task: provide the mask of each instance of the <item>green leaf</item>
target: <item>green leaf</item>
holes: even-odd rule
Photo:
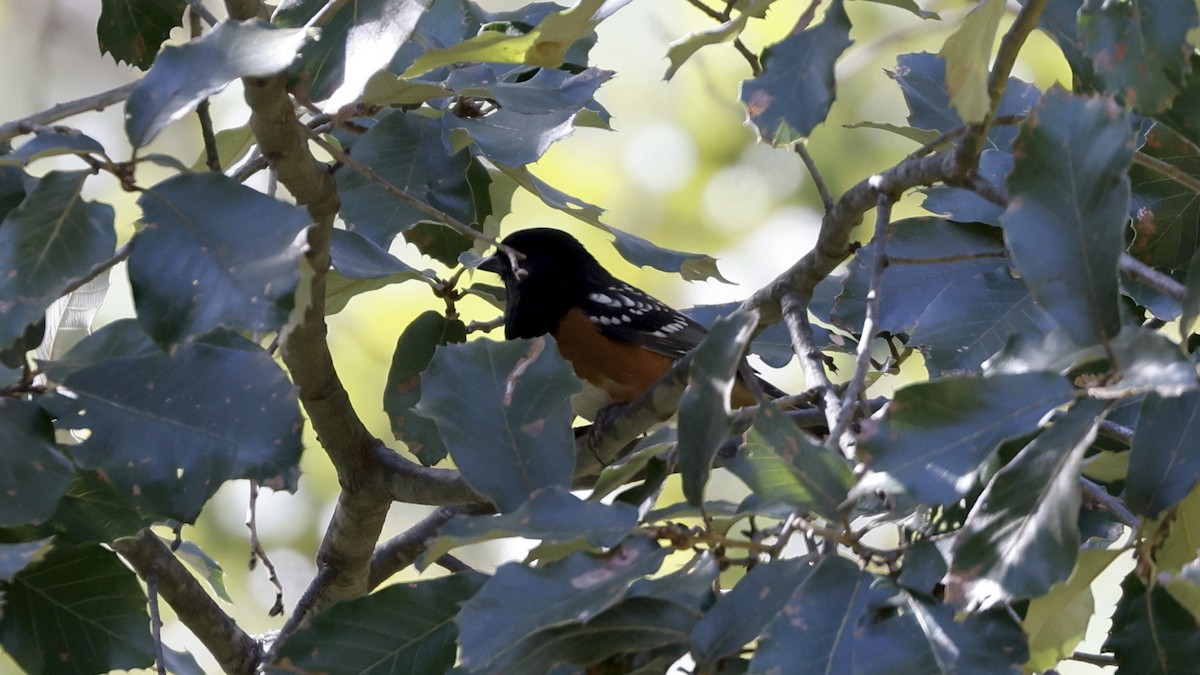
[[[89,172],[55,172],[45,175],[28,196],[0,222],[0,295],[5,301],[0,303],[0,349],[7,348],[26,336],[27,329],[43,320],[47,307],[60,296],[70,283],[86,275],[93,266],[112,256],[117,241],[113,226],[114,212],[110,205],[82,200],[81,193]]]
[[[781,411],[773,405],[764,405],[756,416],[743,448],[735,457],[725,462],[725,467],[743,481],[758,496],[813,512],[825,518],[837,519],[844,515],[840,509],[854,480],[850,467],[840,455],[824,447],[805,434]]]
[[[524,64],[556,69],[562,64],[567,52],[574,43],[592,34],[595,26],[604,16],[596,16],[607,0],[581,0],[573,7],[547,15],[537,26],[527,32],[514,34],[508,31],[484,30],[474,37],[443,49],[426,50],[402,75],[408,79],[431,70],[456,63],[473,62]]]
[[[148,667],[153,663],[154,647],[150,632],[145,598],[135,575],[110,551],[94,544],[77,546],[55,546],[40,560],[22,569],[7,587],[5,612],[0,622],[0,642],[9,654],[26,672],[89,673]]]
[[[175,550],[176,557],[186,563],[198,577],[204,580],[218,597],[227,602],[233,603],[224,583],[224,570],[218,562],[202,550],[198,544],[184,539]]]
[[[215,146],[217,150],[219,167],[228,168],[245,156],[257,142],[250,124],[247,123],[241,126],[218,131],[215,135]],[[202,151],[189,168],[194,172],[200,172],[208,170],[207,151]]]
[[[535,644],[541,631],[574,624],[585,624],[626,597],[631,582],[656,572],[669,552],[647,538],[635,537],[603,555],[575,553],[562,560],[536,568],[511,563],[501,566],[483,588],[463,605],[458,617],[461,649],[460,663],[466,670],[492,672],[489,666],[527,654],[531,643]]]
[[[1090,447],[1110,402],[1088,398],[1078,403],[1018,453],[1012,461],[994,475],[971,510],[953,544],[947,597],[966,602],[969,606],[987,608],[1015,599],[1041,597],[1055,584],[1066,579],[1074,567],[1080,544],[1078,513],[1082,502],[1079,485],[1080,465],[1084,452]]]
[[[305,209],[278,201],[218,173],[180,175],[145,191],[139,200],[146,225],[132,240],[129,264],[129,275],[140,322],[148,334],[161,344],[172,344],[221,326],[251,331],[274,330],[284,325],[293,306],[303,252],[303,231],[312,221]]]
[[[1164,514],[1159,520],[1172,519],[1167,535],[1156,552],[1155,563],[1159,570],[1170,572],[1177,572],[1184,566],[1197,558],[1197,553],[1200,549],[1200,486],[1197,486],[1172,510]],[[1162,526],[1160,521],[1154,525]]]
[[[397,258],[370,240],[357,233],[335,228],[331,234],[330,246],[331,272],[326,281],[326,314],[333,314],[342,310],[354,296],[384,287],[391,284],[412,280],[427,280],[432,273],[418,271]]]
[[[1187,41],[1187,33],[1198,24],[1197,7],[1194,0],[1131,0],[1127,2],[1085,2],[1078,13],[1078,28],[1096,72],[1105,82],[1105,91],[1120,98],[1136,111],[1149,114],[1161,111],[1170,106],[1191,69],[1190,56],[1194,46]]]
[[[686,281],[702,281],[712,278],[727,283],[718,270],[715,259],[707,255],[678,251],[657,246],[645,239],[608,225],[601,225],[602,229],[616,237],[614,245],[618,252],[629,262],[640,267],[650,267],[662,271],[679,273]]]
[[[984,361],[1001,350],[1013,335],[1021,335],[1029,339],[1037,339],[1054,328],[1053,320],[1034,301],[1027,287],[1007,269],[998,269],[954,282],[939,294],[918,318],[909,344],[922,346],[926,367],[932,378],[958,371],[978,371]]]
[[[1129,245],[1129,253],[1149,266],[1172,273],[1186,269],[1200,247],[1200,232],[1196,226],[1200,216],[1200,203],[1193,189],[1178,182],[1155,169],[1135,164],[1128,169],[1133,193],[1130,206],[1133,240]],[[1154,124],[1139,152],[1162,161],[1191,178],[1200,179],[1200,157],[1193,142],[1162,124]]]
[[[678,462],[684,494],[689,503],[698,506],[702,503],[705,489],[717,451],[729,436],[732,425],[730,397],[743,355],[757,321],[757,312],[737,312],[717,320],[703,340],[692,353],[688,381],[680,400],[678,414]]]
[[[473,222],[475,216],[467,176],[471,156],[465,151],[449,152],[443,142],[440,122],[416,114],[397,111],[387,115],[356,141],[352,149],[355,158],[373,170],[378,177],[416,199],[445,212],[463,222]],[[430,216],[390,193],[371,179],[355,171],[339,171],[337,177],[343,217],[351,230],[387,249],[394,237],[420,221],[429,220]]]
[[[143,148],[164,128],[193,111],[202,100],[220,91],[231,82],[242,77],[266,77],[280,73],[289,66],[302,46],[313,34],[305,28],[274,28],[259,19],[244,22],[224,21],[203,36],[184,45],[164,49],[146,75],[139,81],[126,102],[125,115],[125,131],[134,148]]]
[[[199,341],[179,346],[168,353],[112,359],[75,371],[42,403],[56,416],[59,429],[89,429],[87,440],[71,449],[78,465],[101,470],[122,496],[137,505],[143,514],[193,523],[203,505],[227,479],[252,478],[274,489],[296,489],[302,421],[294,390],[286,375],[263,349],[234,335],[226,335],[222,345]]]
[[[1116,272],[1118,259],[1124,247],[1123,237],[1130,197],[1128,170],[1133,150],[1133,136],[1128,115],[1110,100],[1080,98],[1057,86],[1048,92],[1025,120],[1014,146],[1016,161],[1009,183],[1011,202],[1001,219],[1007,242],[1023,278],[1035,298],[1081,346],[1107,342],[1120,331],[1119,292]]]
[[[527,166],[515,167],[500,165],[498,168],[517,183],[521,187],[542,201],[545,205],[568,214],[584,222],[608,230],[600,221],[600,217],[603,212],[601,208],[560,191],[534,176]],[[645,240],[633,238],[640,242]],[[620,231],[613,229],[614,234]]]
[[[182,25],[184,12],[187,6],[187,0],[101,0],[101,11],[97,27],[98,40],[101,54],[110,53],[118,63],[124,62],[145,71],[153,62],[160,46],[168,37],[172,29]]]
[[[867,121],[861,121],[855,123],[842,125],[846,128],[851,129],[865,128],[886,131],[913,141],[921,145],[929,143],[937,139],[939,135],[936,131],[919,129],[914,127],[897,125],[891,123]]]
[[[465,325],[459,319],[449,320],[436,311],[426,311],[409,324],[400,335],[394,352],[383,399],[383,408],[390,418],[394,437],[405,443],[409,451],[428,467],[439,462],[446,456],[446,448],[434,422],[418,414],[413,410],[421,398],[420,374],[427,369],[437,347],[466,341]]]
[[[931,539],[922,539],[914,542],[904,554],[902,570],[896,581],[902,587],[927,598],[934,598],[949,568],[945,557],[937,545]]]
[[[1067,580],[1052,587],[1048,593],[1031,601],[1022,624],[1028,637],[1030,656],[1025,668],[1039,672],[1048,670],[1073,654],[1076,647],[1083,639],[1094,612],[1094,599],[1090,584],[1121,554],[1120,550],[1088,549],[1080,552],[1074,569]]]
[[[424,221],[415,224],[403,232],[404,240],[417,248],[422,254],[430,257],[450,268],[457,266],[459,255],[473,247],[475,240],[438,222]]]
[[[67,353],[52,361],[39,361],[42,371],[51,382],[60,383],[70,374],[82,368],[96,364],[111,358],[130,356],[145,356],[159,353],[157,345],[149,338],[135,319],[119,319],[102,327],[72,347]]]
[[[1182,313],[1179,326],[1181,335],[1186,336],[1197,331],[1197,320],[1200,316],[1200,250],[1199,248],[1190,261],[1187,272],[1185,295],[1182,304]]]
[[[77,130],[64,128],[52,128],[37,133],[34,138],[28,141],[11,153],[0,155],[0,165],[25,166],[38,159],[69,154],[78,155],[104,155],[105,149],[99,142]]]
[[[1004,207],[984,198],[972,190],[941,184],[922,189],[926,196],[923,207],[930,212],[946,216],[951,220],[963,223],[976,222],[1000,227],[1000,218],[1004,211]],[[1013,167],[1013,157],[1011,153],[989,148],[982,153],[977,170],[978,176],[989,184],[998,186],[1006,184]]]
[[[671,602],[698,614],[710,608],[716,600],[714,589],[720,572],[717,560],[710,553],[706,552],[695,556],[684,565],[669,573],[657,576],[638,579],[630,586],[628,598],[644,597]]]
[[[1127,494],[1126,503],[1132,511],[1154,519],[1160,512],[1175,505],[1189,493],[1200,477],[1200,392],[1188,392],[1178,397],[1168,398],[1152,392],[1143,401],[1132,445],[1126,485]]]
[[[609,505],[578,499],[563,487],[553,486],[536,491],[528,501],[510,514],[479,516],[457,516],[443,525],[423,556],[423,561],[432,561],[449,551],[460,546],[503,538],[517,537],[559,544],[569,544],[577,550],[586,548],[595,551],[617,546],[637,523],[638,514],[634,507],[619,503]]]
[[[873,3],[891,6],[906,10],[922,19],[927,19],[940,20],[940,16],[937,12],[922,10],[915,0],[865,0]]]
[[[768,365],[774,368],[782,368],[788,364],[794,356],[788,331],[781,321],[758,332],[747,349],[747,353],[757,355]],[[708,329],[718,318],[731,314],[741,306],[741,302],[734,301],[712,305],[699,305],[679,310]],[[829,331],[819,326],[813,326],[814,340],[821,348],[832,345]]]
[[[1148,590],[1143,582],[1131,572],[1121,584],[1122,594],[1112,618],[1112,628],[1102,649],[1113,652],[1123,671],[1147,675],[1163,675],[1190,672],[1200,659],[1200,637],[1195,618],[1173,598],[1167,589],[1159,584]]]
[[[1175,600],[1188,611],[1194,617],[1200,620],[1200,560],[1194,560],[1184,565],[1178,574],[1164,573],[1159,575],[1158,582],[1164,586]]]
[[[962,21],[959,26],[943,45],[938,55],[946,62],[946,88],[950,97],[950,102],[963,121],[970,123],[981,122],[990,111],[991,104],[987,86],[991,56],[1000,21],[1005,11],[1005,0],[981,0]]]
[[[600,500],[632,480],[640,473],[647,470],[647,466],[675,447],[673,440],[653,441],[653,434],[648,438],[644,438],[640,443],[641,447],[612,464],[605,466],[594,484],[588,500]],[[655,430],[654,434],[669,431],[668,427],[662,426]]]
[[[1155,116],[1159,122],[1157,126],[1166,124],[1175,131],[1195,144],[1200,144],[1200,78],[1189,76],[1185,82],[1185,86],[1176,97],[1171,108]],[[1190,69],[1194,72],[1200,68],[1200,56],[1193,52],[1190,59]]]
[[[7,217],[10,212],[19,206],[26,197],[29,191],[36,187],[38,180],[28,175],[19,168],[12,166],[6,166],[0,165],[0,219]]]
[[[140,514],[132,502],[118,494],[113,484],[98,471],[82,470],[76,472],[75,477],[52,515],[42,527],[48,533],[53,533],[59,541],[67,541],[77,543],[108,543],[125,536],[131,536],[152,523],[153,519]]]
[[[764,50],[762,58],[762,74],[750,80],[743,81],[739,95],[761,140],[777,147],[790,145],[808,136],[817,125],[824,121],[836,96],[834,65],[843,52],[854,42],[848,38],[851,25],[841,0],[834,0],[825,13],[824,21],[818,26],[795,32]]]
[[[0,544],[0,582],[10,583],[14,576],[27,566],[42,559],[51,548],[52,538],[42,539],[10,544]]]
[[[560,355],[552,339],[548,336],[527,340],[513,340],[499,343],[484,339],[439,348],[421,379],[421,399],[416,411],[435,421],[449,452],[468,484],[493,502],[502,513],[516,510],[537,489],[554,485],[569,486],[574,468],[574,439],[570,424],[573,418],[570,398],[582,388],[570,365]]]
[[[358,673],[376,675],[400,673],[445,673],[455,662],[457,629],[455,619],[460,604],[478,592],[486,579],[484,575],[470,572],[421,582],[392,585],[367,596],[343,601],[315,615],[286,639],[276,652],[274,662],[266,667],[267,673]]]
[[[878,604],[883,598],[883,591],[872,587],[875,580],[873,575],[859,569],[854,562],[835,554],[824,558],[795,591],[784,606],[768,623],[750,664],[752,672],[794,672],[801,663],[807,672],[838,673],[851,673],[853,651],[862,631],[862,621],[870,606]]]
[[[778,560],[755,565],[697,622],[691,634],[691,653],[698,666],[713,666],[719,661],[740,651],[744,645],[758,638],[764,628],[789,602],[798,586],[810,576],[815,566],[810,557]]]
[[[859,457],[872,471],[881,472],[902,485],[910,495],[925,504],[948,504],[962,497],[975,485],[977,469],[1002,441],[1031,433],[1046,412],[1070,400],[1074,395],[1070,382],[1052,373],[1030,372],[986,377],[948,377],[910,385],[898,390],[882,419],[867,426],[858,446]]]
[[[50,516],[72,480],[74,468],[55,446],[53,423],[36,402],[3,397],[0,401],[0,447],[5,449],[0,455],[0,528],[40,522]]]
[[[741,11],[736,17],[724,21],[716,26],[691,32],[671,42],[668,48],[666,56],[669,61],[669,65],[663,79],[670,80],[680,67],[697,52],[704,47],[732,41],[738,37],[744,29],[751,15]]]

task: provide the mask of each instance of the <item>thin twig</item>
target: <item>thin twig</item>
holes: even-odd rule
[[[1103,506],[1123,524],[1129,527],[1136,532],[1141,525],[1140,521],[1124,504],[1121,500],[1113,496],[1100,485],[1080,475],[1079,481],[1084,494],[1089,498]]]
[[[1135,152],[1132,159],[1133,163],[1150,169],[1166,176],[1186,187],[1193,192],[1200,194],[1200,180],[1177,167],[1167,162],[1149,155],[1142,152]]]
[[[1122,252],[1118,262],[1119,269],[1128,275],[1152,287],[1175,300],[1182,302],[1187,288],[1169,276],[1152,268],[1126,252]]]
[[[1122,442],[1129,446],[1133,442],[1134,434],[1134,430],[1122,425],[1104,419],[1101,423],[1098,429],[1099,434]]]
[[[326,24],[341,7],[345,5],[348,0],[329,0],[318,12],[311,17],[309,21],[305,24],[305,28],[309,28],[320,27]]]
[[[185,0],[193,12],[207,23],[210,27],[216,25],[218,21],[215,15],[202,4],[202,0]]]
[[[476,332],[489,332],[504,325],[505,320],[503,315],[488,321],[474,321],[467,324],[465,328],[468,334]]]
[[[97,264],[84,275],[67,286],[62,293],[63,296],[69,295],[83,286],[90,282],[116,265],[124,261],[129,257],[130,251],[130,243],[127,242],[114,252],[113,256]]]
[[[30,133],[35,129],[74,115],[89,111],[98,111],[127,99],[138,82],[131,82],[98,94],[59,104],[50,108],[10,122],[0,125],[0,143],[23,134]]]
[[[250,496],[247,516],[245,524],[249,531],[250,535],[251,556],[249,562],[249,569],[253,570],[257,562],[261,561],[267,570],[269,579],[276,590],[276,596],[275,603],[269,611],[269,616],[279,616],[284,613],[283,598],[283,588],[275,567],[261,544],[257,530],[256,509],[258,494],[258,485],[251,479],[250,484]]]
[[[834,429],[839,421],[842,408],[837,389],[829,378],[825,368],[824,356],[816,346],[811,323],[808,316],[807,304],[795,292],[784,296],[781,307],[792,343],[794,352],[798,355],[807,386],[820,388],[824,406],[824,413],[829,429]]]
[[[1100,654],[1092,654],[1076,651],[1068,659],[1102,667],[1114,666],[1119,665],[1114,655]]]
[[[826,213],[833,209],[835,202],[814,160],[808,151],[805,143],[802,142],[795,145],[795,150],[802,160],[811,177],[820,197]]]
[[[274,638],[266,660],[268,663],[272,660],[279,647],[304,621],[308,616],[320,595],[337,574],[337,570],[330,565],[323,565],[297,602],[290,617]]]
[[[155,645],[155,660],[156,670],[159,675],[166,675],[166,671],[162,638],[161,633],[162,624],[158,596],[158,577],[157,570],[152,569],[144,576],[147,589],[147,597],[151,622],[152,638]]]

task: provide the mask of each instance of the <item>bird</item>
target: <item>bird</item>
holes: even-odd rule
[[[506,340],[552,335],[563,358],[571,363],[576,375],[588,385],[573,402],[577,415],[593,420],[597,412],[614,404],[628,404],[653,385],[674,363],[698,346],[708,332],[704,326],[640,289],[613,276],[574,236],[554,228],[529,228],[511,233],[500,243],[523,255],[514,268],[512,259],[501,249],[481,262],[477,268],[501,276],[507,297],[503,323]],[[731,404],[735,408],[753,405],[758,401],[740,378],[732,391]],[[782,391],[759,378],[764,393],[773,398],[785,396]]]

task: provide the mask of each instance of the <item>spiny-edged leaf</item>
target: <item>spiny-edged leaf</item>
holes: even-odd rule
[[[964,122],[952,105],[946,87],[946,63],[939,55],[924,53],[911,53],[898,56],[896,70],[889,74],[899,85],[911,113],[907,118],[911,126],[945,133],[962,126]],[[1037,100],[1039,95],[1038,88],[1014,77],[1009,79],[996,114],[1002,116],[1025,113]],[[989,131],[987,147],[1007,151],[1016,133],[1014,127],[997,125]]]
[[[113,208],[106,204],[85,201],[81,197],[83,185],[90,172],[55,172],[45,175],[28,196],[0,222],[0,306],[0,349],[6,348],[25,336],[28,328],[42,320],[46,309],[72,282],[87,274],[92,267],[112,255],[116,245]]]
[[[435,423],[431,420],[415,413],[413,409],[421,398],[421,374],[429,365],[438,346],[466,341],[465,325],[458,319],[448,319],[438,312],[428,311],[418,316],[400,335],[393,357],[383,398],[383,407],[391,421],[393,433],[396,439],[405,443],[409,451],[428,467],[446,457],[446,449]]]
[[[940,16],[937,12],[922,10],[915,0],[866,0],[873,3],[891,6],[906,10],[920,18],[928,20],[940,20]]]
[[[41,559],[51,548],[52,538],[8,544],[0,544],[0,582],[11,582],[14,576],[28,565]]]
[[[144,356],[158,353],[159,349],[143,330],[136,319],[119,319],[102,327],[78,343],[61,357],[51,361],[39,361],[42,372],[53,382],[60,383],[70,374],[82,368],[96,364],[108,359],[132,356]]]
[[[75,129],[50,128],[52,129],[40,132],[11,153],[0,155],[0,165],[24,166],[38,159],[66,154],[83,155],[104,154],[104,147],[96,140]]]
[[[224,582],[224,571],[220,564],[205,552],[195,542],[183,540],[175,550],[175,555],[189,566],[195,575],[204,580],[217,596],[226,602],[233,603],[232,599],[229,595]]]
[[[1080,545],[1078,513],[1082,500],[1079,485],[1080,464],[1083,454],[1091,445],[1109,402],[1090,399],[1079,402],[1022,450],[993,477],[973,507],[953,545],[947,597],[974,607],[989,608],[1016,598],[1037,598],[1071,574]]]
[[[969,123],[980,122],[991,111],[987,85],[992,49],[1006,3],[1002,0],[983,0],[964,18],[955,31],[942,46],[939,55],[946,63],[946,87],[952,105],[962,120]]]
[[[325,313],[332,314],[342,310],[354,295],[377,289],[395,283],[417,279],[426,279],[428,275],[417,270],[403,262],[370,240],[355,232],[335,228],[331,234],[330,246],[331,270],[334,274],[327,280]]]
[[[76,472],[74,479],[51,516],[42,527],[47,534],[53,533],[59,541],[82,543],[91,542],[108,543],[125,536],[131,536],[152,523],[153,519],[140,514],[130,499],[118,494],[113,484],[98,471],[81,470]]]
[[[1075,648],[1082,640],[1094,612],[1094,600],[1091,588],[1092,582],[1121,554],[1121,550],[1088,549],[1080,552],[1073,571],[1067,580],[1052,587],[1048,593],[1031,601],[1022,623],[1028,637],[1030,656],[1025,668],[1038,672],[1049,670],[1074,653]]]
[[[569,398],[582,388],[569,363],[560,356],[551,336],[498,343],[485,339],[439,348],[421,378],[421,399],[416,412],[435,421],[450,454],[469,485],[492,501],[502,513],[516,510],[535,490],[554,485],[569,486],[574,468],[574,438],[570,426],[573,415]]]
[[[653,540],[635,536],[602,556],[581,552],[538,568],[512,563],[501,566],[483,588],[464,604],[457,618],[462,648],[460,662],[466,670],[490,672],[490,664],[506,662],[521,652],[523,645],[541,631],[571,624],[584,624],[626,597],[631,582],[657,571],[670,550],[658,547]]]
[[[922,205],[928,211],[946,216],[952,220],[960,222],[976,222],[999,226],[1004,207],[982,197],[973,190],[940,184],[923,189],[926,198]],[[1011,153],[993,149],[987,149],[981,155],[977,175],[988,183],[997,186],[1006,184],[1013,167],[1013,157]]]
[[[859,458],[873,471],[882,472],[898,482],[918,501],[928,504],[948,504],[964,496],[975,483],[977,469],[1002,441],[1031,432],[1046,412],[1070,400],[1073,395],[1071,384],[1063,377],[1051,373],[1030,372],[982,377],[958,376],[909,385],[897,391],[882,420],[869,425],[858,445]]]
[[[145,147],[165,127],[187,115],[205,98],[220,91],[231,82],[241,77],[265,77],[277,74],[289,66],[302,46],[312,35],[306,28],[275,28],[259,19],[242,22],[224,21],[203,36],[184,45],[164,49],[146,75],[137,84],[126,102],[125,115],[125,128],[127,136],[135,148]]]
[[[1049,91],[1023,122],[1013,148],[1017,159],[1008,184],[1012,200],[1001,220],[1007,242],[1023,278],[1035,298],[1081,346],[1105,342],[1116,336],[1120,326],[1117,262],[1124,247],[1123,234],[1131,197],[1127,172],[1133,151],[1133,136],[1128,115],[1110,99],[1078,97],[1057,86]]]
[[[1139,514],[1154,518],[1164,509],[1174,506],[1188,494],[1200,478],[1200,392],[1193,391],[1169,399],[1151,391],[1143,402],[1131,450],[1126,486],[1127,493],[1126,502],[1130,509]]]
[[[445,212],[463,222],[472,222],[474,214],[466,173],[470,162],[469,154],[464,151],[449,153],[443,143],[440,123],[413,113],[393,112],[378,122],[353,145],[354,158],[372,169],[378,177],[416,199]],[[337,176],[343,216],[350,229],[386,249],[397,234],[430,216],[390,193],[371,179],[355,171],[341,171]]]
[[[1096,72],[1104,79],[1105,91],[1122,99],[1136,111],[1150,114],[1169,108],[1191,68],[1190,57],[1193,47],[1187,40],[1187,33],[1198,24],[1197,7],[1194,0],[1132,0],[1128,2],[1085,2],[1078,13],[1078,28]]]
[[[759,496],[813,512],[825,518],[836,519],[843,515],[839,509],[854,481],[851,470],[842,456],[827,449],[806,435],[776,406],[768,404],[760,409],[747,436],[744,448],[733,458],[725,462],[725,467],[737,476]]]
[[[932,378],[955,371],[977,371],[985,360],[1002,349],[1014,334],[1036,338],[1054,329],[1054,322],[1034,301],[1027,287],[1007,269],[1000,269],[954,282],[939,294],[918,318],[909,344],[922,346],[926,366]]]
[[[1159,584],[1149,590],[1136,574],[1130,573],[1121,584],[1122,594],[1112,618],[1113,624],[1103,649],[1114,653],[1122,671],[1142,675],[1168,675],[1193,671],[1200,660],[1200,634],[1194,617],[1172,597],[1168,590]]]
[[[601,228],[615,237],[614,246],[625,260],[640,267],[651,267],[661,271],[678,273],[687,281],[703,281],[710,278],[729,283],[719,272],[716,259],[704,254],[691,253],[664,248],[656,245],[645,239],[611,226],[601,224]]]
[[[1165,175],[1161,171],[1136,164],[1128,169],[1133,193],[1130,208],[1131,225],[1134,237],[1128,251],[1138,259],[1153,267],[1171,272],[1186,269],[1200,247],[1200,233],[1196,225],[1200,218],[1200,203],[1194,190]],[[1194,143],[1164,125],[1156,124],[1147,135],[1145,144],[1139,148],[1139,152],[1164,162],[1194,179],[1200,179],[1200,156]]]
[[[386,67],[396,52],[412,35],[419,20],[433,0],[358,0],[353,3],[344,4],[321,26],[320,39],[305,46],[296,65],[291,72],[311,100],[321,102],[326,110],[333,111],[356,100],[363,92],[368,79],[376,72]]]
[[[0,622],[0,642],[12,658],[27,672],[66,672],[91,673],[148,667],[153,663],[154,647],[150,631],[145,597],[135,575],[112,552],[94,544],[76,546],[56,545],[43,558],[21,570],[6,587],[4,615]]]
[[[421,253],[434,259],[448,267],[455,267],[458,262],[459,255],[472,248],[475,240],[443,224],[430,221],[422,221],[405,230],[403,234],[405,241],[416,247]]]
[[[267,673],[359,673],[377,675],[400,673],[445,673],[455,662],[457,628],[454,621],[460,604],[478,592],[488,577],[478,573],[468,572],[421,582],[392,585],[367,596],[344,601],[312,617],[279,647],[273,663],[267,666]]]
[[[931,303],[949,284],[962,279],[967,279],[1005,264],[1007,255],[999,232],[994,228],[975,223],[956,223],[935,218],[911,218],[890,224],[887,245],[888,266],[884,270],[877,328],[894,333],[907,332]],[[850,265],[850,270],[833,310],[832,320],[848,330],[859,332],[864,321],[871,266],[877,248],[873,242],[858,250]]]
[[[448,114],[441,116],[441,122],[449,140],[454,140],[456,132],[466,132],[482,154],[493,163],[519,167],[537,161],[553,143],[570,135],[574,129],[573,120],[583,107],[593,101],[596,91],[614,73],[593,68],[574,73],[563,70],[543,68],[527,79],[516,82],[505,81],[492,65],[483,64],[453,70],[444,83],[451,89],[463,95],[484,96],[499,108],[486,115]]]
[[[55,444],[53,423],[36,402],[4,397],[0,402],[0,447],[5,449],[0,455],[0,528],[40,522],[50,516],[72,480],[74,471],[72,465],[60,452]]]
[[[305,209],[281,202],[217,173],[183,174],[146,190],[139,200],[146,225],[132,240],[129,264],[129,275],[139,319],[146,332],[161,344],[171,344],[222,326],[251,331],[275,330],[286,323],[300,276],[300,261],[303,255],[303,231],[312,221]]]
[[[732,41],[739,36],[744,29],[749,18],[749,14],[742,12],[735,17],[724,21],[716,26],[691,32],[671,42],[666,53],[669,65],[663,79],[669,81],[682,65],[697,52],[704,47]]]
[[[687,385],[680,399],[678,415],[678,460],[684,494],[690,504],[701,505],[716,452],[726,440],[732,427],[730,396],[743,355],[757,321],[757,312],[736,312],[715,322],[701,344],[693,351]]]
[[[601,208],[558,190],[533,175],[526,166],[516,167],[509,167],[501,164],[498,168],[517,183],[521,187],[542,201],[545,205],[564,212],[584,222],[606,229],[600,222],[600,217],[603,212]],[[617,232],[614,227],[613,233]]]
[[[423,556],[423,560],[430,561],[459,546],[502,538],[517,537],[557,543],[573,543],[580,549],[586,548],[597,551],[617,545],[630,531],[637,522],[637,509],[626,504],[616,503],[611,506],[592,501],[583,501],[562,487],[552,486],[535,492],[529,500],[512,513],[492,516],[457,516],[443,525]]]
[[[778,560],[756,565],[726,593],[716,603],[696,624],[691,634],[691,654],[699,666],[714,666],[718,661],[736,653],[746,644],[758,638],[764,628],[787,604],[798,586],[808,578],[815,566],[809,557]]]
[[[1028,658],[1028,649],[1020,627],[1004,609],[969,615],[962,621],[956,619],[954,607],[944,604],[934,604],[903,593],[893,599],[894,611],[886,618],[867,625],[853,646],[853,673],[927,673],[941,675],[996,675],[1002,673],[1017,675]]]
[[[97,27],[97,33],[101,54],[110,53],[117,62],[124,62],[143,70],[147,69],[153,62],[160,46],[167,38],[173,28],[182,25],[184,12],[187,6],[187,0],[101,0],[101,11]]]
[[[170,353],[112,359],[73,372],[43,404],[56,416],[59,429],[89,429],[88,439],[71,449],[77,464],[102,471],[122,495],[137,505],[143,514],[192,523],[203,505],[227,479],[253,478],[275,489],[295,490],[299,469],[301,417],[294,388],[280,367],[260,347],[233,334],[213,336],[220,344],[198,341],[177,347]]]
[[[836,96],[835,62],[853,42],[849,37],[851,25],[841,0],[835,0],[826,11],[824,21],[816,27],[794,32],[765,50],[762,57],[762,74],[742,83],[739,96],[760,139],[777,147],[789,145],[808,136],[817,125],[824,121]]]
[[[795,672],[800,664],[808,672],[835,673],[851,673],[853,649],[862,632],[863,620],[870,606],[879,604],[885,597],[886,592],[872,586],[876,577],[860,569],[854,562],[837,555],[826,556],[794,592],[783,607],[767,624],[750,664],[752,672]]]
[[[413,77],[440,67],[463,62],[475,62],[525,64],[555,69],[561,65],[570,47],[577,41],[591,34],[601,17],[595,16],[607,0],[581,0],[573,7],[547,15],[537,26],[527,32],[496,30],[483,30],[476,36],[446,48],[425,51],[404,73],[404,77]]]

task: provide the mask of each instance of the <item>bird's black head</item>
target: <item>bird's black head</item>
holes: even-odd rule
[[[515,271],[508,254],[499,250],[480,264],[479,269],[499,274],[504,282],[507,294],[506,338],[531,337],[554,332],[559,322],[572,307],[576,306],[586,297],[588,286],[596,282],[607,283],[611,277],[575,238],[563,231],[547,228],[532,228],[510,234],[502,243],[523,255]]]

